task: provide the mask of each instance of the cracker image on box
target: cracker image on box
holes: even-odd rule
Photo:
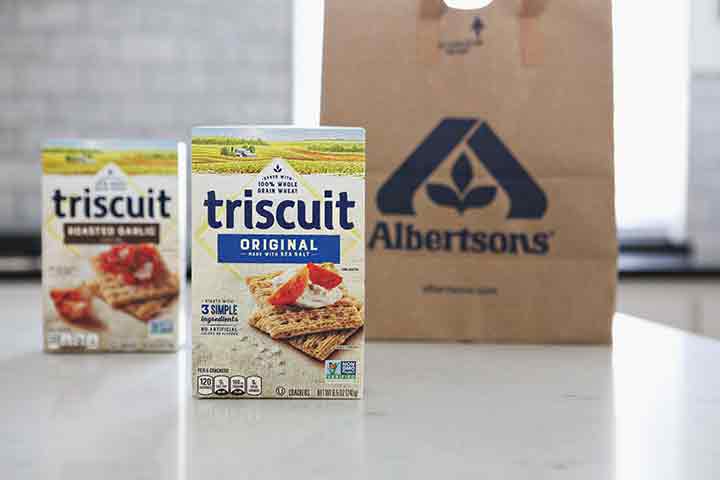
[[[185,271],[184,222],[185,203],[183,182],[178,175],[178,165],[184,162],[184,145],[172,142],[111,140],[59,140],[48,143],[42,153],[44,202],[42,240],[44,347],[47,352],[108,351],[175,351],[179,336],[180,297]]]
[[[198,398],[363,398],[365,299],[365,138],[363,129],[326,127],[308,128],[273,126],[194,127],[192,145],[192,175],[193,287],[192,291],[193,393]]]

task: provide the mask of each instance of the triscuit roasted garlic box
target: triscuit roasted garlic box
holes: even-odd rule
[[[182,312],[180,298],[185,276],[185,166],[185,145],[173,142],[110,140],[58,140],[48,142],[42,153],[43,184],[42,265],[42,303],[44,323],[44,349],[49,352],[122,351],[175,351],[180,337]]]
[[[365,137],[363,128],[320,128],[227,126],[194,128],[192,143],[192,197],[191,206],[193,237],[192,284],[193,392],[198,398],[361,398],[363,393],[365,300],[365,244],[364,239]]]

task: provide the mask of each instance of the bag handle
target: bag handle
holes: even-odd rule
[[[538,19],[544,12],[550,0],[520,0],[520,7],[518,12],[519,32],[519,40],[522,62],[526,66],[535,66],[542,63],[544,49],[542,34],[538,25]],[[424,20],[435,20],[439,19],[447,12],[449,8],[444,0],[419,0],[420,5],[419,12],[420,18]],[[430,55],[433,57],[437,55]]]
[[[449,8],[444,0],[420,0],[420,18],[433,19],[440,18]],[[550,0],[521,0],[520,8],[518,14],[522,18],[534,18],[539,17],[544,11]]]
[[[543,37],[538,24],[539,18],[547,7],[549,0],[522,0],[519,13],[519,39],[522,61],[525,66],[535,66],[541,64],[544,54],[543,41]]]
[[[536,18],[540,16],[545,10],[550,0],[522,0],[519,15],[522,18]]]
[[[420,18],[425,19],[437,19],[443,16],[448,9],[448,7],[444,0],[420,0]]]

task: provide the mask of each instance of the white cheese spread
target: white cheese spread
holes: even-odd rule
[[[308,284],[303,292],[294,304],[301,307],[314,309],[315,308],[320,308],[335,304],[342,298],[343,294],[341,290],[338,286],[329,290],[319,285],[313,283],[308,278]],[[289,281],[298,271],[298,269],[289,269],[280,275],[274,278],[272,282],[273,289],[277,289]]]

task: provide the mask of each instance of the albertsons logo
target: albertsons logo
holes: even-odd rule
[[[476,119],[460,118],[447,118],[440,123],[379,189],[377,196],[378,209],[385,215],[419,216],[414,206],[414,198],[422,192],[437,206],[449,209],[468,220],[467,228],[452,231],[436,229],[421,232],[414,225],[401,222],[391,224],[381,221],[377,222],[368,247],[403,250],[456,251],[479,253],[528,254],[543,255],[548,253],[553,232],[535,231],[489,232],[475,229],[482,222],[481,218],[470,214],[490,206],[495,202],[499,188],[508,196],[510,206],[506,216],[508,220],[535,220],[543,218],[548,208],[547,196],[540,186],[485,121]],[[451,183],[430,182],[429,177],[442,163],[452,161]],[[494,184],[474,183],[478,161],[495,180]]]

